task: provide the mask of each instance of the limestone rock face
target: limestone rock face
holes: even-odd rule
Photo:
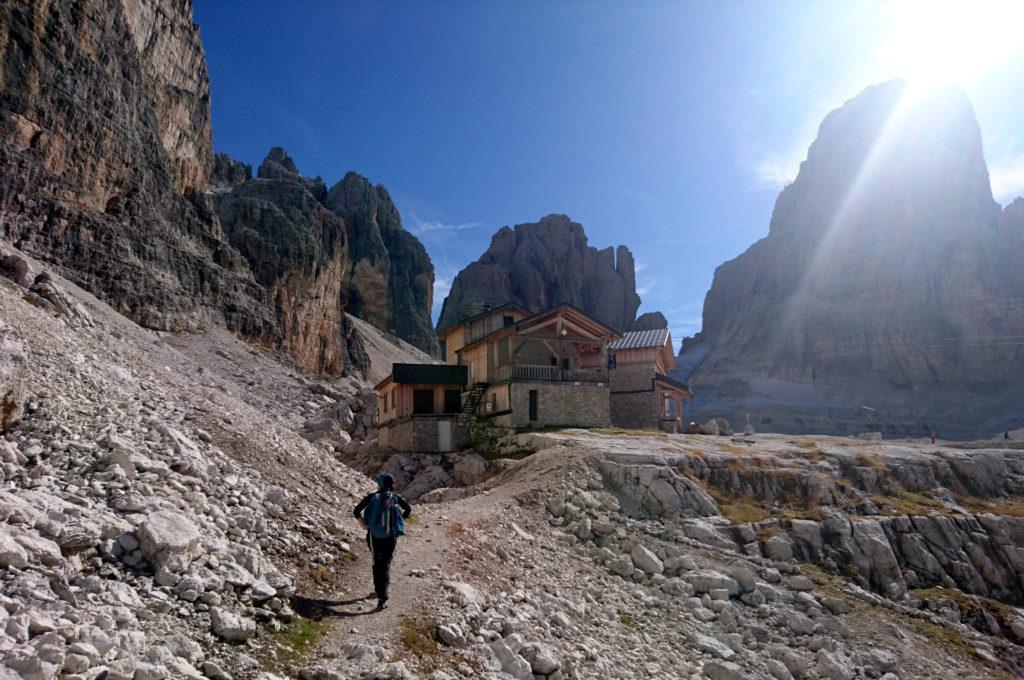
[[[189,2],[106,0],[92,3],[87,11],[72,1],[9,4],[0,9],[0,41],[8,47],[0,55],[5,75],[0,92],[0,235],[22,250],[55,264],[74,282],[98,294],[139,324],[162,331],[197,328],[211,311],[233,330],[256,335],[273,325],[265,295],[203,207],[199,190],[205,187],[211,166],[209,93],[205,62]]]
[[[334,373],[356,356],[346,359],[348,328],[344,315],[346,311],[431,353],[437,348],[430,321],[434,268],[422,244],[401,226],[400,216],[385,188],[351,172],[329,190],[320,178],[305,178],[285,150],[275,146],[261,164],[255,180],[248,178],[247,167],[226,157],[218,157],[215,172],[216,190],[211,194],[217,215],[231,243],[244,255],[260,284],[270,291],[278,318],[278,341],[304,364]]]
[[[351,261],[348,306],[350,312],[432,354],[438,353],[430,315],[433,303],[434,268],[422,243],[402,227],[400,215],[386,189],[353,172],[349,172],[326,193],[325,205],[344,219],[348,229]]]
[[[760,428],[781,431],[857,432],[861,428],[918,437],[933,428],[948,438],[989,434],[1024,420],[1024,351],[1008,339],[1024,337],[1024,272],[1021,268],[1024,208],[1020,201],[1002,212],[992,198],[978,124],[965,93],[953,86],[924,89],[898,81],[871,87],[826,117],[795,181],[777,198],[768,235],[735,259],[720,266],[705,300],[702,333],[684,342],[677,375],[695,388],[698,416],[756,417]]]
[[[328,193],[323,180],[304,178],[284,149],[273,148],[254,179],[251,168],[220,154],[215,159],[211,147],[209,88],[205,62],[190,3],[165,0],[95,0],[86,11],[70,0],[51,3],[20,3],[0,9],[0,59],[5,73],[0,95],[0,236],[114,306],[118,311],[145,327],[167,331],[196,330],[213,321],[244,337],[290,355],[305,370],[337,375],[349,369],[363,370],[360,345],[344,314],[353,301],[373,300],[382,310],[368,309],[373,323],[430,351],[436,348],[429,319],[434,270],[421,244],[403,229],[386,190],[352,174],[340,183],[331,211],[325,204]],[[352,238],[349,225],[372,233],[383,252],[363,257],[367,238]],[[350,262],[350,241],[361,258]],[[373,273],[385,282],[378,291]]]
[[[640,301],[635,289],[635,269],[632,254],[625,246],[600,250],[589,246],[583,227],[563,215],[549,215],[538,222],[501,228],[492,238],[490,247],[480,258],[459,273],[444,304],[438,325],[438,330],[444,330],[468,316],[482,311],[485,307],[514,302],[533,312],[539,312],[563,303],[570,303],[617,330],[625,330],[633,323]]]
[[[664,315],[659,311],[648,312],[641,315],[629,326],[628,331],[638,331],[655,330],[668,328],[668,321]]]
[[[280,172],[268,178],[238,184],[228,192],[213,195],[217,214],[230,241],[247,261],[256,279],[271,294],[277,318],[266,339],[286,352],[310,370],[337,375],[353,361],[346,340],[351,330],[345,316],[347,249],[345,223],[321,204],[309,190],[311,182],[295,173]],[[268,158],[260,168],[261,176],[267,177]]]

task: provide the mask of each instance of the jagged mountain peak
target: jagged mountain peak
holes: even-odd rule
[[[781,192],[772,213],[770,233],[736,258],[719,266],[705,301],[702,334],[688,343],[679,363],[699,393],[695,406],[717,414],[763,413],[775,429],[845,431],[864,426],[864,414],[884,411],[892,431],[918,435],[931,425],[962,437],[1022,420],[1019,376],[1024,369],[1024,358],[1013,345],[992,339],[1024,336],[1024,310],[1011,299],[1024,294],[1020,241],[1003,237],[999,206],[993,201],[978,125],[970,101],[957,86],[921,87],[903,80],[870,87],[826,116],[795,181]],[[1002,224],[1012,224],[1016,209],[1003,212]],[[962,393],[993,396],[963,402]]]
[[[573,304],[613,328],[624,330],[632,324],[641,300],[635,290],[635,266],[631,252],[624,246],[599,250],[590,246],[583,226],[560,214],[550,214],[536,222],[502,227],[492,237],[489,247],[478,260],[458,273],[444,302],[437,329],[443,330],[486,307],[514,302],[531,311],[539,312],[565,302]]]

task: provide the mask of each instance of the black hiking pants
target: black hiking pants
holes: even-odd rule
[[[375,593],[379,599],[387,599],[390,580],[390,568],[397,542],[397,537],[375,538],[368,531],[367,540],[373,559],[373,565],[372,570]]]

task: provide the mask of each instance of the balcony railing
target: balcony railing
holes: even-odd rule
[[[582,368],[567,369],[556,366],[552,366],[521,364],[514,364],[497,367],[493,373],[495,382],[512,379],[517,380],[559,382],[608,383],[608,378],[607,370],[598,368],[580,369]]]

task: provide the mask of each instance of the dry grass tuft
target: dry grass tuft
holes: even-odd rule
[[[877,454],[870,453],[865,451],[860,451],[856,454],[856,458],[862,467],[867,467],[879,470],[888,470],[887,466],[882,457]]]
[[[970,496],[953,495],[956,502],[968,511],[976,513],[988,513],[1005,516],[1016,517],[1024,517],[1024,497],[1018,496],[1006,498],[992,498],[986,499]]]

